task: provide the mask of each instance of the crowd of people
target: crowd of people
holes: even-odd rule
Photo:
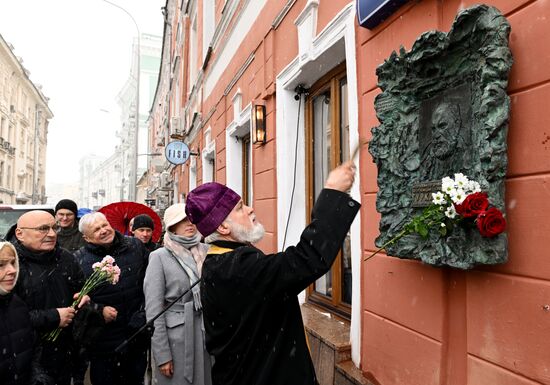
[[[330,269],[360,205],[347,194],[354,181],[355,168],[349,161],[330,173],[313,209],[311,222],[303,232],[299,243],[279,253],[265,254],[253,245],[262,239],[264,231],[252,208],[244,204],[240,196],[228,187],[215,182],[205,183],[190,192],[185,203],[172,204],[164,213],[164,232],[159,245],[151,240],[155,225],[152,218],[144,214],[133,217],[128,235],[116,231],[102,212],[90,212],[79,218],[77,204],[66,198],[57,203],[54,216],[45,211],[30,211],[21,216],[0,245],[0,384],[82,385],[88,368],[92,385],[143,384],[147,365],[152,365],[154,383],[183,385],[192,384],[317,384],[316,376],[308,348],[297,297],[299,293]],[[105,256],[111,256],[120,270],[120,278],[116,284],[103,283],[86,295],[79,295],[87,279],[92,276],[97,265]],[[56,339],[48,338],[59,327],[61,331]],[[154,328],[144,328],[149,320]]]

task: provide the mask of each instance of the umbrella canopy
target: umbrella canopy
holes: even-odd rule
[[[153,242],[158,242],[162,231],[162,223],[160,218],[157,213],[147,206],[136,202],[116,202],[102,207],[98,211],[104,214],[111,225],[114,229],[126,235],[130,235],[129,223],[131,219],[140,214],[145,214],[151,217],[154,222],[154,226],[152,238]]]
[[[77,217],[80,218],[85,215],[93,212],[93,210],[89,208],[79,208],[77,212]]]

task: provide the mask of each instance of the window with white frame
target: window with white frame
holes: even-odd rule
[[[306,100],[306,134],[308,146],[306,150],[307,180],[310,212],[318,195],[323,188],[327,177],[331,169],[348,160],[350,156],[349,139],[349,126],[347,93],[347,81],[345,63],[333,70],[311,87],[310,93]],[[348,233],[337,258],[330,271],[318,279],[308,290],[308,296],[309,300],[334,310],[342,315],[349,317],[350,312],[352,284],[351,263],[351,239]]]
[[[205,139],[205,147],[202,152],[202,182],[205,183],[215,181],[215,140],[211,140],[211,129],[209,126],[205,131],[204,135]]]
[[[252,105],[248,104],[244,109],[241,109],[242,101],[242,96],[239,89],[232,99],[234,119],[229,125],[226,130],[226,158],[227,162],[226,173],[226,184],[239,194],[247,205],[252,205],[253,190],[252,187],[252,147],[250,139],[250,129]]]

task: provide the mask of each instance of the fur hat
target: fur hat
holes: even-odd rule
[[[154,222],[152,218],[149,215],[145,214],[141,214],[139,215],[138,215],[133,218],[132,231],[133,231],[140,228],[149,228],[153,230],[154,228]]]
[[[55,213],[56,213],[61,209],[65,209],[69,210],[74,213],[75,217],[77,216],[78,212],[77,204],[73,201],[69,199],[63,199],[59,201],[55,207]]]
[[[218,227],[226,218],[240,200],[241,198],[235,191],[217,182],[210,182],[200,185],[189,193],[186,202],[185,212],[190,221],[197,226],[198,231],[205,237],[215,232]]]

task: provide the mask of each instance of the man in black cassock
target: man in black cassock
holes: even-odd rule
[[[203,184],[189,193],[186,203],[186,213],[211,246],[202,268],[201,296],[206,334],[206,348],[215,358],[212,373],[213,383],[221,385],[277,385],[318,384],[308,348],[297,295],[329,270],[361,205],[347,194],[354,181],[355,169],[350,161],[330,173],[313,209],[311,222],[305,229],[298,244],[278,253],[267,255],[252,245],[263,238],[264,230],[251,207],[245,205],[239,195],[227,187],[215,182]]]

